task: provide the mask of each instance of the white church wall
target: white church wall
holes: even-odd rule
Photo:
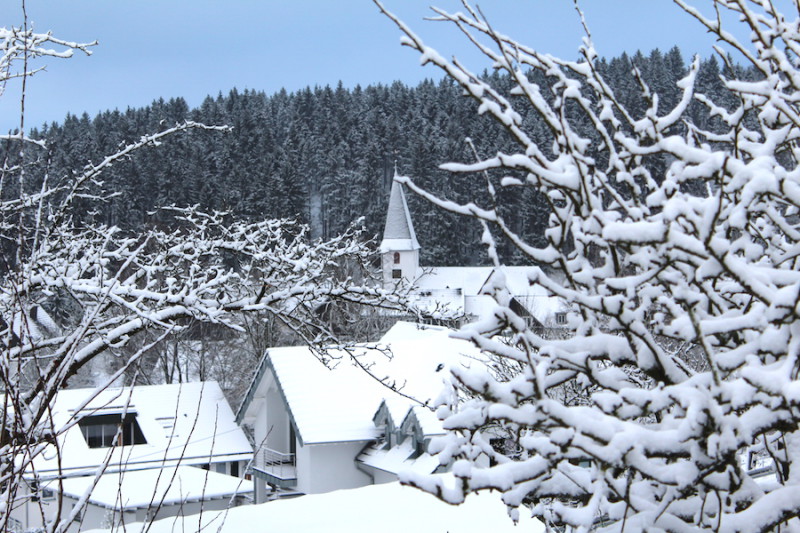
[[[382,258],[382,266],[384,286],[388,288],[394,287],[400,281],[407,285],[415,281],[417,275],[419,260],[417,250],[396,250],[383,253]],[[396,271],[400,271],[398,279]]]

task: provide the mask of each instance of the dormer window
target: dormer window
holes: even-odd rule
[[[567,322],[567,314],[564,312],[559,312],[555,314],[555,319],[557,324],[561,325],[565,325]]]
[[[115,446],[120,446],[140,444],[146,444],[146,440],[137,422],[135,413],[129,413],[123,417],[121,413],[89,416],[85,417],[78,422],[87,445],[91,448],[105,448]]]
[[[393,260],[394,264],[399,264],[400,262],[400,253],[398,252],[394,252],[393,256]]]

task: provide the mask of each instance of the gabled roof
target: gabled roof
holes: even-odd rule
[[[110,456],[107,471],[131,470],[249,459],[253,451],[243,431],[236,424],[231,410],[217,382],[190,383],[105,389],[99,392],[94,389],[73,389],[60,391],[56,397],[53,409],[53,421],[56,428],[68,428],[59,435],[61,454],[45,452],[34,459],[34,468],[40,477],[90,475]],[[147,443],[111,448],[89,448],[77,421],[87,416],[122,413],[135,414],[137,423]]]
[[[412,430],[418,431],[421,437],[426,438],[446,434],[442,423],[433,411],[422,406],[417,405],[411,407],[399,427],[404,432]]]
[[[373,440],[377,435],[377,430],[371,420],[375,405],[388,390],[351,362],[347,353],[336,351],[330,353],[339,359],[331,369],[325,366],[307,346],[270,348],[266,357],[276,383],[287,406],[299,439],[304,445],[340,442]]]
[[[434,404],[449,376],[448,367],[458,364],[465,365],[480,364],[478,350],[466,341],[450,338],[446,328],[398,322],[377,344],[354,346],[349,353],[339,350],[331,350],[329,355],[339,358],[332,369],[325,367],[307,347],[289,347],[268,349],[260,379],[253,382],[237,416],[240,421],[247,422],[257,415],[263,406],[265,390],[261,390],[267,381],[273,379],[286,403],[301,442],[306,445],[339,442],[372,440],[379,435],[372,418],[384,400],[395,423],[400,423],[415,402],[405,396],[411,396],[423,403]],[[392,383],[401,391],[402,395],[380,383],[376,377]],[[352,356],[371,369],[372,375],[355,365]],[[385,348],[392,350],[390,357]]]
[[[406,398],[389,398],[383,400],[373,416],[373,423],[377,426],[384,424],[390,424],[395,429],[402,429],[413,426],[417,427],[422,436],[427,437],[441,435],[445,433],[441,422],[432,409],[418,404],[409,404]]]
[[[388,251],[401,250],[418,250],[420,247],[414,230],[412,221],[403,190],[402,185],[396,181],[392,183],[383,238],[381,245],[381,252],[384,253]]]
[[[193,501],[229,498],[235,495],[252,492],[253,483],[242,479],[191,466],[181,466],[176,468],[141,470],[111,473],[100,476],[95,485],[95,476],[82,476],[70,478],[61,481],[53,480],[44,486],[78,499],[91,490],[88,502],[101,507],[125,511],[162,505],[175,505]]]

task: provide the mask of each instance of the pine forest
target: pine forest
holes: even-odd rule
[[[60,123],[47,124],[30,136],[46,140],[47,151],[27,150],[25,158],[43,167],[50,181],[66,178],[69,169],[81,169],[87,160],[95,162],[147,133],[162,130],[186,120],[232,127],[228,133],[198,130],[168,140],[157,150],[140,150],[125,163],[114,167],[102,176],[104,189],[116,195],[99,208],[83,209],[77,204],[74,215],[79,220],[133,230],[161,222],[157,207],[193,205],[251,219],[292,218],[309,225],[314,237],[329,238],[340,233],[353,221],[363,216],[367,236],[381,233],[393,172],[413,177],[418,184],[459,203],[486,186],[484,175],[455,179],[437,166],[446,161],[473,161],[479,157],[512,148],[503,129],[475,113],[475,105],[452,80],[428,81],[412,87],[399,83],[350,88],[312,87],[293,93],[282,91],[272,95],[246,89],[208,98],[197,108],[191,110],[183,98],[160,99],[145,108],[103,112],[94,117],[69,115]],[[661,109],[673,108],[680,94],[676,84],[687,72],[687,61],[676,47],[664,54],[658,50],[598,62],[619,100],[635,116],[643,116],[647,105],[639,86],[642,81],[659,96]],[[418,197],[408,196],[422,252],[421,263],[431,265],[479,264],[484,254],[472,244],[479,239],[479,225],[434,208]],[[500,191],[505,218],[515,231],[533,242],[543,238],[543,199],[525,197],[531,192]],[[702,61],[696,90],[718,101],[726,99],[722,78],[730,67],[713,57]],[[702,125],[712,122],[706,107],[695,101],[689,115],[691,123]],[[544,124],[532,115],[523,117],[530,130],[548,139]],[[7,164],[15,163],[16,150],[6,141],[0,155]],[[511,87],[511,83],[498,75],[486,74],[497,88]],[[503,260],[511,264],[519,261],[510,245]],[[552,82],[539,73],[530,74],[543,88]],[[584,133],[590,137],[595,133],[589,123]],[[747,79],[749,73],[742,70],[734,74]],[[5,194],[15,194],[11,186],[6,186]]]

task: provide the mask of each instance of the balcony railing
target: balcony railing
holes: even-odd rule
[[[283,453],[267,448],[262,448],[259,454],[259,461],[257,461],[256,468],[269,475],[282,480],[292,480],[296,479],[296,469],[295,454],[291,453]]]

